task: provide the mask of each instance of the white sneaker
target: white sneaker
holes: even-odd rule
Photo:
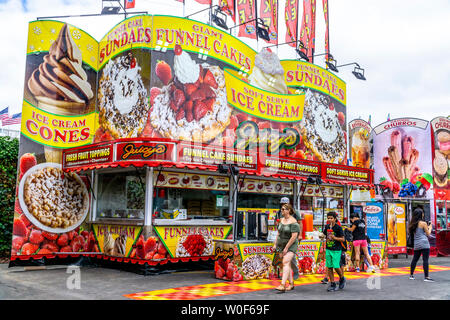
[[[412,275],[410,275],[409,279],[411,280],[415,280],[415,277]]]
[[[435,282],[432,278],[428,277],[423,279],[425,280],[423,281],[428,282]]]
[[[369,266],[367,270],[368,273],[372,272],[373,273],[377,272],[376,271],[376,270],[373,266]]]

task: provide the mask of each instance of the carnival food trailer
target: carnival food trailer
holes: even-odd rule
[[[224,31],[197,21],[171,16],[137,15],[120,22],[98,42],[81,29],[58,21],[32,21],[29,26],[16,200],[11,262],[46,258],[88,256],[124,264],[150,265],[216,259],[216,277],[229,279],[252,278],[253,262],[266,266],[274,256],[268,239],[281,196],[288,196],[296,208],[306,215],[305,242],[313,238],[314,224],[320,230],[328,210],[338,211],[341,221],[348,221],[347,185],[373,187],[373,170],[347,166],[346,117],[346,83],[320,66],[297,60],[280,60],[276,54],[266,49],[257,52],[243,42]],[[320,243],[314,248],[306,242],[300,250],[319,252]],[[233,248],[233,271],[221,262],[231,257]],[[256,277],[268,276],[267,272],[258,270]]]

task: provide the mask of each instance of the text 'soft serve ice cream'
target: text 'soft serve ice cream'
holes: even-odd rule
[[[175,75],[178,80],[179,81],[184,84],[190,83],[194,83],[198,80],[200,71],[200,66],[196,62],[192,60],[188,53],[184,51],[179,55],[174,55],[174,69]]]
[[[43,61],[33,72],[28,82],[28,87],[38,101],[38,106],[47,111],[59,114],[80,114],[93,97],[93,92],[89,83],[87,75],[82,66],[82,57],[81,52],[70,35],[68,25],[64,24],[56,40],[51,46],[47,55],[44,56]]]
[[[255,86],[261,89],[282,94],[287,94],[288,90],[287,86],[284,80],[284,70],[277,55],[275,53],[271,52],[264,48],[261,52],[256,55],[255,60],[254,68],[251,75],[249,77],[250,84]]]

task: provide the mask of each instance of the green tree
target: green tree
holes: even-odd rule
[[[0,136],[0,256],[9,256],[11,248],[12,230],[12,226],[14,213],[15,195],[17,172],[19,141],[17,138],[12,138],[5,136]]]

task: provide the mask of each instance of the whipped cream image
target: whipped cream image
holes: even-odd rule
[[[183,51],[180,55],[174,55],[174,69],[175,75],[180,82],[184,84],[191,83],[195,83],[199,77],[200,70],[200,66],[193,60],[191,58],[187,52]]]
[[[261,89],[282,94],[287,94],[288,90],[287,86],[284,80],[284,70],[277,55],[276,54],[265,49],[256,55],[255,60],[254,68],[251,75],[249,77],[250,84],[255,86]]]
[[[63,107],[68,103],[73,103],[87,105],[89,100],[93,98],[93,92],[88,80],[87,75],[82,66],[82,57],[81,52],[78,47],[74,42],[70,34],[68,25],[64,24],[56,40],[51,46],[48,54],[44,57],[44,61],[33,72],[28,82],[28,87],[35,96],[38,101],[48,103],[54,105],[62,104]]]
[[[116,78],[112,80],[112,86],[116,88],[114,92],[113,100],[113,104],[121,114],[125,114],[129,113],[132,109],[134,105],[138,102],[139,96],[138,91],[139,93],[138,82],[137,80],[139,71],[142,70],[137,66],[134,68],[124,68],[119,71]]]
[[[305,94],[305,104],[303,118],[300,124],[300,130],[305,144],[314,154],[317,159],[321,161],[336,163],[340,163],[344,160],[346,152],[346,142],[345,133],[342,129],[338,119],[338,115],[335,109],[331,110],[329,107],[329,102],[328,97],[318,92],[314,92],[308,89]]]

